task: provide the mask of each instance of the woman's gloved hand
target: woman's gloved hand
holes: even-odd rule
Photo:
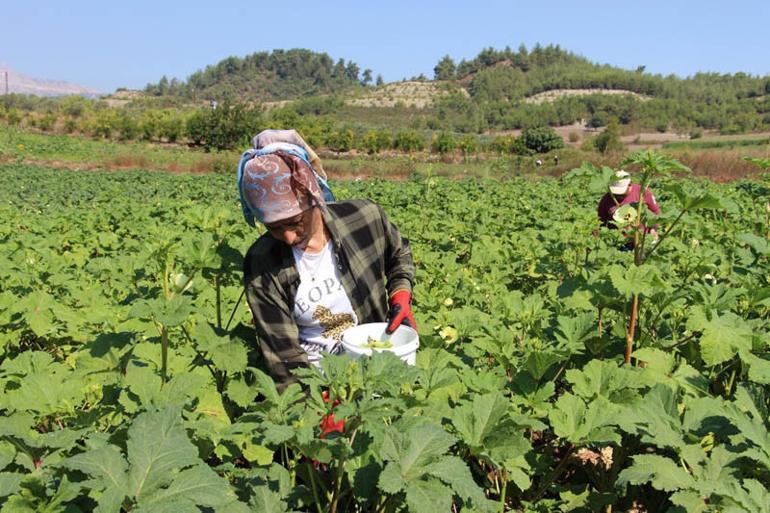
[[[392,334],[402,323],[417,330],[417,326],[411,310],[411,294],[408,290],[402,289],[395,292],[390,299],[390,309],[388,313],[387,320],[386,334]]]
[[[344,433],[344,419],[336,421],[335,420],[333,413],[331,413],[322,417],[320,426],[321,430],[320,438],[324,438],[331,433]],[[322,393],[323,402],[328,404],[329,400],[329,393],[325,389]],[[332,404],[332,408],[336,407],[339,403],[339,399],[335,399]]]

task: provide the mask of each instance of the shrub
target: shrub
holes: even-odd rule
[[[463,153],[463,155],[467,157],[469,155],[478,152],[479,146],[478,142],[476,137],[472,135],[466,135],[461,138],[457,141],[457,146]]]
[[[451,152],[456,148],[457,144],[456,140],[453,134],[446,132],[442,132],[433,135],[431,143],[431,151],[437,153],[443,154]]]
[[[77,127],[77,123],[75,119],[71,118],[67,118],[64,122],[63,127],[65,133],[70,133],[74,132]]]
[[[62,99],[60,105],[61,110],[67,115],[73,117],[81,117],[87,110],[88,100],[80,96],[72,95],[73,96],[68,96]]]
[[[7,123],[11,126],[18,126],[21,122],[22,116],[18,109],[12,108],[7,111],[6,117]]]
[[[409,152],[421,151],[425,147],[425,143],[422,137],[417,132],[410,130],[405,131],[401,131],[397,133],[394,142],[394,147],[402,151]]]
[[[568,135],[568,141],[572,143],[576,143],[580,140],[580,136],[578,132],[574,131],[570,131]]]
[[[392,139],[390,133],[385,130],[369,130],[364,135],[362,141],[362,148],[370,154],[377,153],[383,150],[390,148],[392,144]]]
[[[501,154],[507,154],[513,152],[514,142],[515,137],[509,136],[495,136],[487,145],[487,150]]]
[[[595,148],[602,153],[606,153],[616,151],[621,151],[624,147],[620,137],[618,123],[613,119],[608,124],[604,131],[596,137],[594,144]]]
[[[595,112],[589,120],[587,126],[591,128],[599,128],[607,125],[608,119],[606,113],[602,112]]]
[[[110,138],[114,132],[118,129],[119,122],[115,111],[108,109],[104,109],[96,112],[92,119],[90,121],[90,131],[92,136],[100,138]]]
[[[52,130],[55,124],[56,120],[56,116],[52,113],[49,112],[40,117],[37,121],[37,127],[44,131],[48,131]]]
[[[587,152],[596,151],[596,136],[590,136],[583,139],[580,145],[580,150]]]
[[[520,136],[525,147],[537,153],[546,153],[555,149],[559,149],[564,147],[564,142],[561,137],[557,134],[553,128],[546,126],[526,128]]]
[[[329,149],[338,152],[348,152],[354,147],[355,137],[355,133],[350,129],[342,129],[333,131],[327,138],[326,145]]]
[[[148,110],[143,113],[139,122],[139,126],[141,130],[141,136],[143,140],[151,141],[159,138],[160,126],[161,122],[159,113],[154,110]]]
[[[263,122],[260,110],[251,108],[243,104],[231,104],[226,100],[222,105],[215,109],[199,109],[187,120],[186,131],[188,138],[196,145],[202,145],[208,152],[212,149],[224,150],[248,145],[252,136],[260,131]]]
[[[123,140],[131,140],[136,139],[139,134],[139,124],[135,118],[128,113],[122,112],[119,118],[118,125],[118,129],[120,133],[120,138]]]
[[[158,131],[158,137],[162,139],[164,138],[170,142],[175,142],[183,135],[184,129],[184,120],[180,115],[173,113],[166,113],[160,120]]]

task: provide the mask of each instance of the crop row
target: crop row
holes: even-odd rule
[[[0,502],[4,511],[352,511],[678,511],[768,511],[770,482],[770,366],[767,184],[749,181],[720,185],[685,179],[656,178],[651,185],[664,212],[657,221],[666,240],[638,266],[617,231],[596,228],[597,176],[607,172],[589,167],[558,180],[448,181],[433,177],[397,183],[377,180],[332,183],[339,198],[368,197],[380,203],[411,242],[417,267],[415,309],[422,343],[415,368],[384,354],[361,363],[342,356],[324,359],[324,372],[303,370],[303,384],[279,394],[262,368],[247,307],[240,302],[242,254],[258,234],[241,221],[232,179],[218,175],[187,176],[145,172],[80,173],[20,165],[0,168],[0,347]],[[345,421],[342,431],[321,437],[320,420],[331,413]],[[637,305],[631,364],[624,364],[633,297]]]

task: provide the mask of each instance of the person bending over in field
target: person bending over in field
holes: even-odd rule
[[[613,229],[617,228],[613,217],[617,209],[624,205],[633,205],[638,204],[641,198],[641,186],[631,182],[630,174],[622,169],[615,173],[615,181],[609,187],[609,192],[604,195],[599,202],[597,211],[599,219],[603,226]],[[660,209],[651,191],[648,187],[644,192],[643,200],[647,209],[656,216],[660,214]],[[624,245],[623,249],[630,250],[634,248],[633,233],[624,233],[630,240]],[[643,225],[639,226],[657,240],[658,236],[655,227],[647,227]]]
[[[387,333],[392,333],[401,323],[416,327],[410,304],[415,271],[409,243],[377,204],[366,200],[327,202],[303,146],[289,147],[282,143],[275,151],[246,153],[239,167],[239,186],[245,219],[254,227],[256,218],[267,230],[249,249],[244,260],[244,283],[248,303],[252,312],[261,350],[269,371],[280,390],[295,381],[291,369],[318,364],[324,353],[339,353],[342,331],[359,323],[388,321]],[[258,135],[254,147],[260,147]]]

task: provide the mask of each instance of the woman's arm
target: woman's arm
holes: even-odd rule
[[[387,290],[389,299],[397,290],[406,290],[411,293],[415,275],[415,268],[408,239],[402,237],[399,230],[388,218],[384,211],[379,207],[386,242],[385,256],[385,274],[387,282]]]
[[[249,276],[246,285],[246,297],[253,316],[261,351],[271,375],[280,391],[290,384],[298,381],[291,373],[292,369],[309,366],[307,355],[299,343],[299,332],[290,307],[280,291],[276,278],[267,273],[260,276]]]
[[[647,207],[654,215],[659,215],[661,211],[652,193],[649,188],[646,188],[644,196],[644,200]]]

